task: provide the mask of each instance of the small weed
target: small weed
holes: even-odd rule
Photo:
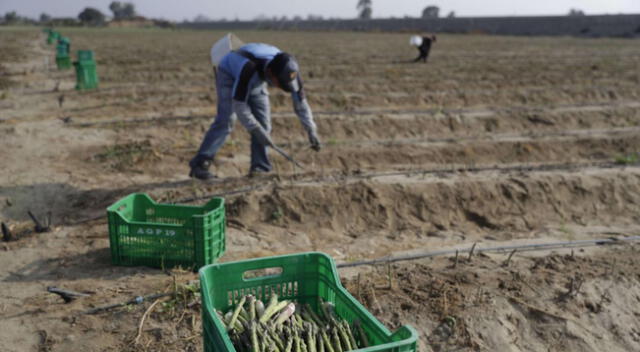
[[[338,144],[338,141],[334,138],[330,138],[326,140],[326,145],[330,146],[334,146]]]
[[[121,171],[132,168],[137,164],[149,160],[158,160],[158,155],[151,145],[150,141],[146,140],[139,142],[133,142],[122,144],[118,144],[108,147],[101,153],[95,155],[95,159],[101,162],[106,162],[112,168]]]
[[[625,155],[620,155],[616,156],[614,160],[616,164],[622,165],[626,165],[638,163],[640,153],[633,153]]]
[[[567,237],[567,238],[572,241],[575,239],[575,235],[573,231],[568,228],[566,224],[562,224],[559,228],[558,230],[568,236]]]
[[[271,216],[272,220],[276,221],[282,218],[284,215],[282,208],[279,206],[272,212]]]

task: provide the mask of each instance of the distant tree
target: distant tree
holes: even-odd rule
[[[136,16],[135,9],[133,3],[116,1],[112,1],[108,8],[112,11],[114,19],[118,20],[123,19],[130,19]]]
[[[78,19],[84,24],[87,25],[96,26],[104,24],[105,18],[104,14],[98,10],[94,8],[87,7],[78,15]]]
[[[296,15],[291,19],[294,21],[298,22],[303,20],[302,16],[298,15]]]
[[[109,8],[112,11],[114,20],[115,19],[119,19],[121,15],[122,7],[122,3],[119,1],[114,1],[110,3]]]
[[[438,6],[431,5],[426,7],[423,9],[421,18],[438,18],[439,16],[439,12],[440,10]]]
[[[4,22],[7,23],[14,23],[18,21],[19,20],[19,16],[17,15],[16,11],[11,11],[4,14]]]
[[[578,9],[572,8],[571,8],[568,14],[568,16],[585,16],[585,15],[584,11]]]
[[[359,12],[358,17],[361,19],[371,19],[372,17],[372,0],[358,0],[358,2],[356,8],[357,8]]]
[[[198,23],[211,22],[211,19],[208,17],[202,14],[198,14],[194,19],[193,22]]]
[[[124,3],[123,8],[123,14],[124,18],[132,18],[136,16],[135,7],[133,3]]]
[[[40,16],[39,21],[42,23],[46,23],[51,21],[51,16],[45,13],[42,13]]]
[[[447,16],[447,18],[455,18],[456,16],[455,12],[453,11],[451,11]]]
[[[318,15],[310,14],[307,16],[307,20],[323,20],[323,16],[322,15]]]

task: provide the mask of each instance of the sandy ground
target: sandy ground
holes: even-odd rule
[[[55,70],[53,51],[36,30],[0,29],[0,218],[18,238],[0,245],[0,351],[202,351],[200,303],[190,290],[198,276],[188,271],[112,266],[104,208],[131,192],[146,192],[159,201],[189,201],[201,205],[213,195],[226,194],[228,223],[227,251],[222,261],[312,250],[322,251],[343,262],[434,250],[604,238],[621,238],[640,234],[640,42],[630,40],[469,36],[441,36],[427,65],[403,62],[416,55],[403,34],[240,32],[242,40],[270,42],[297,55],[324,146],[320,154],[310,150],[286,95],[271,90],[275,140],[307,167],[301,171],[274,153],[275,174],[256,179],[246,179],[249,143],[246,133],[237,127],[216,160],[217,181],[204,183],[188,179],[188,163],[213,117],[216,99],[207,57],[210,45],[222,32],[63,29],[74,49],[94,49],[102,85],[95,92],[75,92],[73,72]],[[621,245],[515,254],[507,261],[509,253],[451,256],[339,270],[349,291],[392,330],[409,323],[419,331],[421,351],[625,351],[640,350],[640,268],[637,262],[638,245]],[[134,296],[179,290],[178,298],[162,299],[137,333],[141,319],[151,302],[93,315],[81,314],[94,306],[127,301]],[[90,294],[68,304],[45,290],[50,285]],[[53,231],[35,234],[27,210],[42,218],[51,211]]]

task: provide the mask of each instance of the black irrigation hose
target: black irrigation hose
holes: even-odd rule
[[[205,199],[210,199],[216,197],[221,197],[240,194],[243,194],[258,190],[265,188],[269,186],[269,184],[259,184],[256,185],[245,187],[230,191],[220,193],[216,193],[194,197],[184,198],[174,201],[175,204],[182,204]]]
[[[259,185],[249,186],[229,191],[216,193],[200,196],[179,199],[172,202],[174,204],[182,204],[205,199],[210,199],[214,197],[221,197],[246,193],[268,187],[268,184],[261,184]],[[106,218],[106,215],[100,215],[92,217],[75,221],[68,224],[68,225],[73,226]]]
[[[536,133],[528,133],[516,134],[512,133],[490,134],[486,134],[467,136],[456,136],[440,138],[436,137],[409,138],[387,139],[351,140],[338,141],[329,145],[348,146],[375,146],[379,145],[388,146],[393,146],[408,145],[425,143],[451,143],[458,144],[466,142],[485,142],[489,143],[514,142],[512,141],[521,142],[524,140],[535,142],[542,141],[546,138],[553,137],[565,137],[574,139],[578,141],[584,138],[592,138],[599,135],[610,137],[618,137],[622,138],[630,136],[637,136],[640,131],[640,127],[621,127],[608,129],[578,130],[565,130]],[[306,146],[307,142],[292,142],[288,143],[281,143],[280,146],[289,148]]]
[[[147,301],[150,301],[155,299],[175,295],[172,293],[160,293],[156,294],[153,294],[145,296],[137,296],[125,302],[107,305],[93,308],[83,312],[83,314],[95,314],[100,312],[109,310],[115,308],[136,304],[140,304]]]
[[[334,175],[322,177],[309,178],[289,181],[289,185],[302,184],[312,182],[342,182],[355,179],[369,179],[379,177],[399,176],[434,175],[454,174],[463,172],[476,173],[493,171],[502,172],[523,172],[569,170],[574,170],[592,167],[593,168],[610,169],[617,168],[636,167],[640,166],[640,162],[634,163],[626,163],[622,164],[614,162],[607,161],[596,163],[583,163],[571,164],[567,163],[535,165],[523,165],[504,167],[497,166],[477,167],[454,167],[438,169],[424,169],[388,172],[380,172],[346,175]],[[269,182],[240,188],[230,191],[207,194],[199,196],[178,199],[173,202],[175,204],[182,204],[200,200],[248,193],[266,188],[273,183]],[[80,220],[67,224],[73,226],[101,219],[107,217],[104,215],[100,215]],[[210,181],[208,184],[225,184],[225,179]]]
[[[573,248],[577,248],[602,245],[613,245],[640,241],[640,236],[634,236],[630,237],[614,238],[601,239],[554,242],[534,244],[518,245],[478,248],[474,245],[468,248],[458,249],[442,250],[402,256],[392,256],[375,259],[336,264],[338,268],[346,268],[367,265],[371,265],[384,264],[402,261],[408,261],[429,258],[433,257],[453,255],[457,253],[461,253],[478,252],[476,253],[489,252],[502,253],[514,251],[520,252],[533,251],[541,251],[554,249]]]
[[[453,114],[490,113],[522,111],[536,111],[540,110],[547,111],[556,109],[579,108],[587,108],[608,107],[612,108],[631,107],[640,107],[640,103],[631,101],[612,104],[609,102],[599,102],[586,104],[561,104],[550,107],[542,106],[517,106],[480,109],[476,108],[462,108],[444,109],[440,108],[420,109],[391,109],[369,110],[341,111],[316,111],[313,115],[320,116],[351,115],[399,114],[434,114],[438,113]],[[187,121],[197,119],[212,119],[214,115],[194,115],[190,116],[178,116],[160,117],[140,118],[99,121],[78,123],[70,122],[65,125],[72,127],[88,127],[95,126],[137,124],[140,123],[161,122],[178,121],[182,120]],[[271,114],[274,116],[289,117],[296,115],[293,113],[281,112]]]

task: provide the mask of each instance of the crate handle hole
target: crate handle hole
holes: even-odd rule
[[[120,211],[121,211],[127,208],[127,205],[125,204],[121,205],[120,205],[117,210]]]
[[[269,268],[264,268],[252,270],[245,271],[242,277],[244,281],[253,280],[265,278],[270,277],[276,277],[281,275],[283,271],[283,267],[271,267]]]

